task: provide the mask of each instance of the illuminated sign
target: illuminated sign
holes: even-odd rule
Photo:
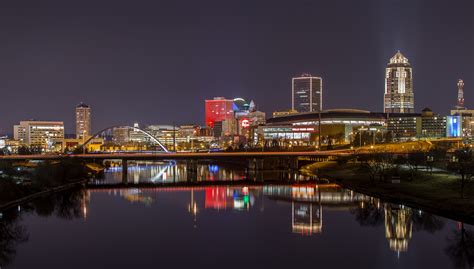
[[[292,128],[292,131],[297,132],[313,132],[316,130],[313,128]]]
[[[241,122],[241,124],[242,128],[246,128],[250,127],[250,123],[248,119],[243,119]]]

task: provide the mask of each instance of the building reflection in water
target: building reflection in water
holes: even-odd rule
[[[242,210],[249,210],[251,206],[253,206],[255,202],[255,198],[253,194],[249,191],[249,187],[205,187],[205,208],[208,209],[224,210],[228,208],[241,211]]]
[[[315,205],[312,203],[298,203],[292,202],[292,232],[310,236],[313,234],[322,232],[322,208],[321,204]]]
[[[356,207],[360,201],[369,197],[346,190],[335,184],[307,184],[303,185],[279,186],[267,186],[263,187],[263,194],[271,199],[291,201],[292,205],[292,232],[304,235],[312,235],[322,232],[323,218],[323,206],[334,208],[340,207],[344,208],[351,207]]]
[[[322,232],[323,220],[323,206],[327,209],[345,209],[363,206],[364,202],[368,202],[371,198],[342,188],[335,184],[296,184],[290,185],[246,186],[221,186],[199,187],[173,187],[159,188],[161,187],[141,189],[140,188],[120,189],[104,189],[90,190],[97,192],[105,192],[111,195],[115,195],[120,196],[132,203],[141,203],[147,206],[153,205],[154,201],[150,194],[154,192],[190,192],[190,199],[187,205],[187,210],[193,217],[195,228],[197,225],[197,216],[200,210],[199,209],[222,211],[228,210],[241,211],[249,211],[255,205],[260,193],[267,198],[291,203],[291,226],[293,232],[307,236]],[[204,194],[203,205],[199,206],[198,194]]]
[[[130,188],[126,189],[103,189],[89,190],[86,192],[104,192],[108,194],[109,195],[115,196],[119,196],[123,198],[131,203],[139,203],[148,206],[152,205],[154,203],[154,199],[145,191],[139,188]]]
[[[247,175],[245,170],[228,169],[224,168],[219,165],[210,163],[194,163],[192,164],[170,160],[171,161],[138,161],[140,162],[128,161],[127,175],[128,183],[136,184],[141,183],[170,183],[196,181],[235,181],[247,179]],[[106,171],[104,180],[93,182],[99,186],[101,183],[118,183],[122,181],[122,167],[120,162],[111,162],[107,162],[110,166]]]
[[[285,214],[291,215],[291,232],[307,236],[323,233],[323,210],[345,210],[349,209],[356,214],[356,219],[362,225],[385,227],[385,236],[388,241],[390,249],[398,253],[408,251],[408,245],[414,231],[423,230],[433,233],[443,228],[443,223],[434,216],[410,209],[401,205],[380,203],[380,200],[344,189],[334,184],[294,184],[292,185],[240,186],[184,187],[147,188],[71,190],[38,199],[18,210],[7,211],[0,221],[0,249],[0,267],[9,264],[14,258],[17,245],[28,240],[27,231],[19,225],[18,217],[25,212],[34,211],[41,216],[47,216],[54,215],[60,218],[69,219],[82,218],[87,219],[91,193],[99,192],[122,197],[131,203],[136,203],[151,206],[156,201],[151,197],[156,193],[167,192],[189,194],[186,198],[187,210],[193,219],[193,226],[197,227],[198,214],[203,210],[207,210],[218,213],[227,210],[243,212],[251,211],[257,204],[262,205],[266,199],[281,201],[291,205],[291,213],[289,209]],[[472,232],[462,225],[453,238],[450,238],[450,246],[445,250],[456,263],[471,263],[474,258],[471,250],[474,242]]]
[[[407,251],[409,242],[412,237],[412,228],[413,224],[412,217],[412,209],[405,207],[402,205],[386,204],[384,209],[385,213],[385,235],[389,243],[390,249],[398,253]]]
[[[198,227],[197,226],[197,220],[198,208],[197,203],[194,196],[194,189],[191,189],[191,193],[190,202],[188,205],[188,211],[193,217],[194,228]]]
[[[310,235],[322,232],[323,218],[323,210],[334,209],[348,209],[361,208],[370,218],[372,210],[378,211],[372,215],[379,218],[380,222],[385,224],[385,235],[389,243],[390,249],[398,253],[407,251],[412,234],[413,225],[412,210],[403,206],[388,204],[383,206],[379,200],[342,188],[335,184],[295,184],[291,185],[269,185],[262,187],[241,187],[219,186],[195,188],[167,188],[167,191],[191,191],[191,201],[188,205],[188,211],[196,222],[199,209],[248,211],[254,206],[256,198],[260,192],[267,198],[291,202],[292,231],[299,234]],[[129,162],[128,173],[129,182],[138,183],[144,182],[153,183],[202,181],[237,181],[246,179],[249,175],[243,170],[230,169],[219,165],[210,163],[204,164],[171,161],[155,162],[141,162]],[[118,194],[131,202],[138,202],[150,206],[154,199],[137,189],[128,190],[119,190]],[[121,167],[113,167],[106,173],[113,182],[121,182]],[[196,192],[204,192],[204,206],[199,206],[196,197]],[[365,219],[370,223],[378,223],[377,220]]]

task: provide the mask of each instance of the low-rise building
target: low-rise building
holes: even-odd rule
[[[460,116],[461,123],[462,136],[465,137],[473,137],[474,135],[474,110],[470,109],[462,108],[457,108],[450,111],[451,116]]]
[[[36,147],[40,148],[43,152],[61,151],[64,138],[64,123],[60,121],[22,121],[17,125],[14,126],[14,139],[19,141],[20,145],[31,147]]]

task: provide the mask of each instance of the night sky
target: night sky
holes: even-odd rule
[[[0,133],[12,133],[12,125],[23,119],[54,120],[65,121],[67,133],[73,132],[74,108],[81,100],[93,107],[93,131],[115,124],[131,124],[136,121],[142,124],[193,123],[204,124],[204,100],[215,96],[238,97],[255,100],[257,107],[270,115],[272,111],[289,109],[291,105],[291,77],[306,71],[324,79],[323,108],[357,108],[382,112],[385,68],[389,58],[399,49],[413,65],[416,112],[427,106],[445,115],[456,102],[456,79],[464,78],[466,106],[474,108],[474,0],[398,0],[256,1],[212,1],[200,0],[178,1],[84,0],[80,1],[20,0],[0,2]]]

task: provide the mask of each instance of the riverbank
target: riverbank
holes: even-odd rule
[[[458,176],[445,171],[439,171],[431,173],[424,171],[418,171],[413,180],[401,179],[398,184],[391,181],[371,180],[369,173],[362,171],[360,164],[351,162],[347,163],[327,162],[323,162],[307,166],[304,170],[320,177],[324,177],[339,184],[344,187],[361,193],[379,198],[385,201],[405,205],[459,221],[474,224],[474,191],[473,184],[466,186],[464,194],[464,198],[461,198],[460,191],[460,181]]]
[[[6,210],[7,210],[16,206],[27,203],[33,200],[44,196],[63,191],[79,186],[83,186],[87,183],[88,179],[84,179],[69,183],[59,186],[47,189],[37,192],[35,192],[25,196],[19,198],[2,204],[0,204],[0,212]]]

